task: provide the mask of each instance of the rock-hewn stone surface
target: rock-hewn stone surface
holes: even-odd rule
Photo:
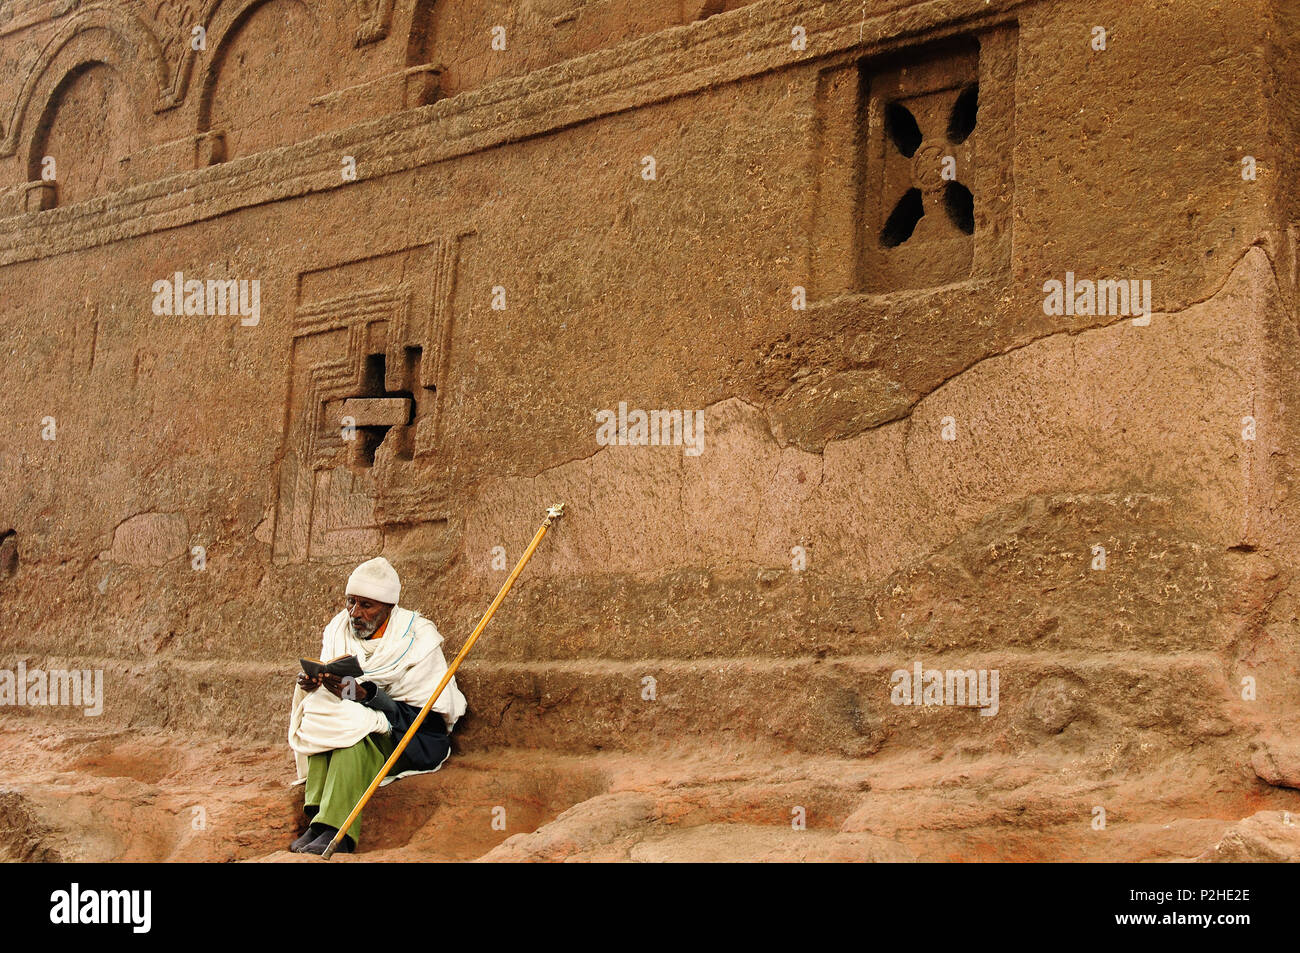
[[[362,854],[347,859],[721,860],[1296,859],[1300,769],[1296,458],[1300,14],[1281,0],[0,0],[0,702],[5,671],[102,673],[103,703],[7,707],[0,727],[0,855],[14,860],[295,859],[282,851],[300,819],[283,734],[294,659],[314,650],[353,564],[379,553],[403,578],[404,600],[460,646],[553,501],[568,507],[459,676],[472,709],[441,772],[386,787],[368,815]],[[997,703],[901,705],[895,672],[997,673]],[[663,446],[603,440],[600,412],[662,411]],[[1050,283],[1121,281],[1094,306],[1060,310],[1048,302]]]

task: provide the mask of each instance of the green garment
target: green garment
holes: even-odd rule
[[[319,806],[319,810],[311,821],[339,829],[397,745],[389,735],[371,734],[350,747],[308,756],[308,771],[305,789],[305,807]],[[358,844],[362,820],[359,816],[347,833]],[[391,773],[395,774],[411,769],[404,752]]]

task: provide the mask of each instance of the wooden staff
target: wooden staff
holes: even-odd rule
[[[488,623],[548,530],[552,522],[563,515],[564,503],[559,503],[548,508],[547,515],[518,562],[484,615],[451,664],[433,694],[423,707],[410,727],[371,783],[321,856],[328,861],[335,852],[342,839],[360,814],[370,798],[395,764],[470,650]]]

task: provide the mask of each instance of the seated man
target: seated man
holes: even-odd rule
[[[288,740],[297,757],[300,782],[305,777],[305,811],[312,822],[305,833],[292,843],[291,851],[322,854],[446,673],[447,665],[440,647],[443,639],[432,622],[417,613],[397,606],[401,588],[398,574],[382,556],[359,565],[348,578],[345,606],[324,629],[320,659],[331,660],[344,655],[355,655],[364,671],[361,679],[298,675]],[[453,677],[396,764],[392,776],[438,769],[450,753],[449,732],[467,708]],[[354,851],[361,831],[359,816],[337,847],[341,853]]]

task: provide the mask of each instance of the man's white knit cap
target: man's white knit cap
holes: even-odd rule
[[[401,588],[398,574],[389,562],[383,557],[376,557],[361,564],[350,574],[344,594],[357,596],[388,604],[397,604]]]

